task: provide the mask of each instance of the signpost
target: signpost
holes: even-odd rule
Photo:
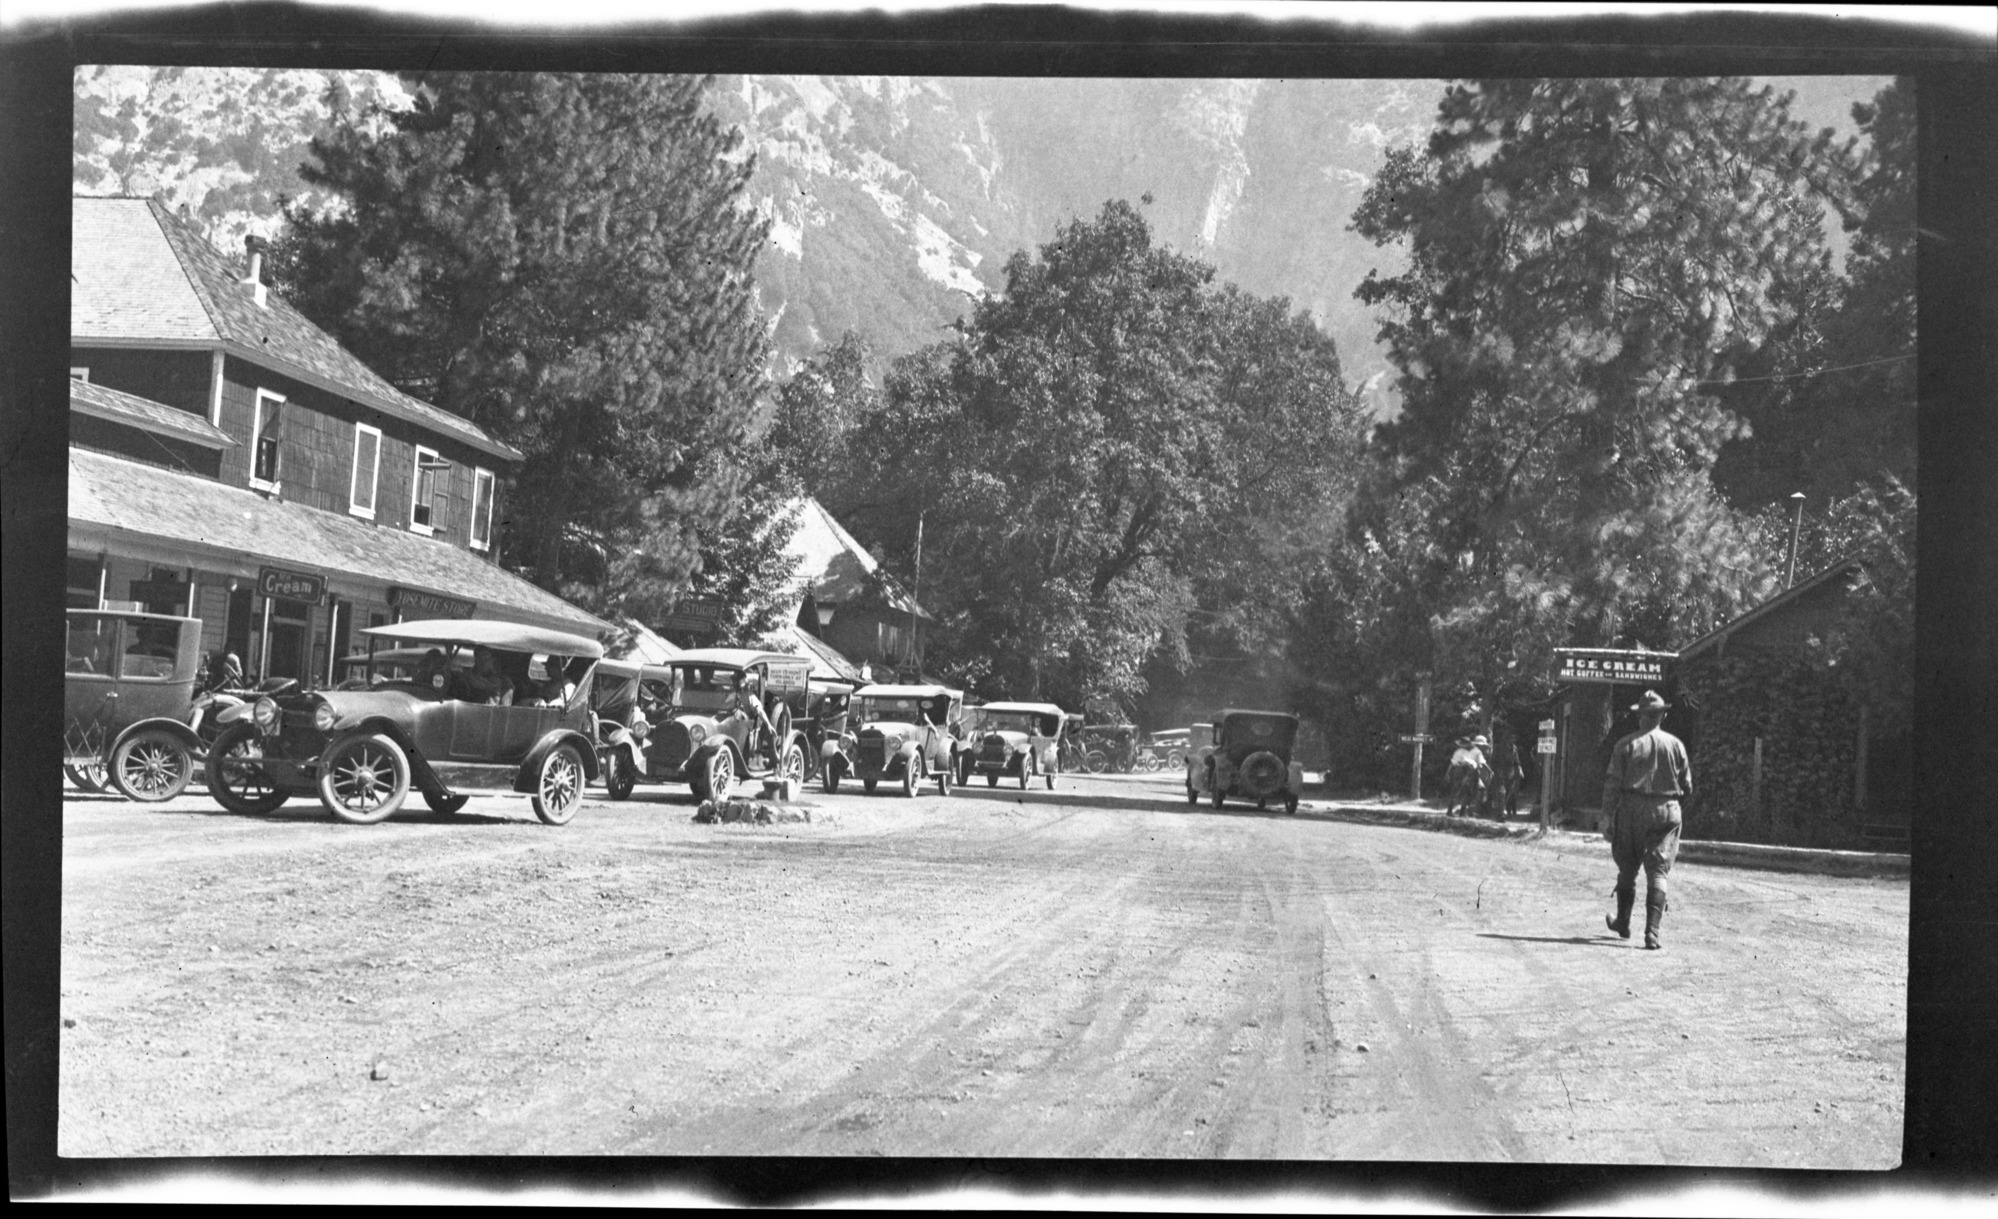
[[[1418,685],[1414,732],[1402,738],[1405,742],[1413,743],[1413,756],[1411,776],[1411,800],[1421,801],[1421,787],[1423,748],[1432,738],[1426,731],[1429,719],[1430,683],[1426,676]]]
[[[1539,766],[1540,776],[1540,826],[1543,833],[1549,828],[1553,762],[1556,751],[1555,722],[1552,718],[1539,721],[1539,734],[1536,751],[1541,757]]]

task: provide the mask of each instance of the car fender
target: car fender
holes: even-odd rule
[[[225,705],[219,705],[213,713],[212,722],[220,726],[224,726],[252,719],[254,700],[247,699]]]
[[[204,757],[208,746],[184,721],[170,717],[152,717],[131,723],[118,733],[104,753],[108,759],[122,743],[143,731],[158,730],[174,737],[189,748],[197,758]]]
[[[627,758],[633,767],[634,773],[643,776],[646,772],[646,764],[640,742],[628,733],[620,730],[613,733],[610,739],[598,747],[601,755],[621,754]]]
[[[574,745],[581,757],[586,781],[599,779],[600,767],[599,755],[594,743],[585,735],[572,729],[558,728],[546,733],[530,750],[517,772],[513,790],[522,793],[533,793],[538,785],[540,768],[549,754],[560,745],[566,743]]]

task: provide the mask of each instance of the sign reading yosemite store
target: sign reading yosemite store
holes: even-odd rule
[[[1664,683],[1667,663],[1677,658],[1675,654],[1613,649],[1556,649],[1557,681],[1657,685]]]
[[[477,602],[444,596],[401,586],[391,586],[388,591],[388,600],[391,607],[409,618],[471,618],[476,610]]]

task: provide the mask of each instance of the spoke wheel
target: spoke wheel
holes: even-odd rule
[[[64,765],[64,773],[76,787],[83,791],[95,794],[105,792],[107,783],[107,770],[101,758],[94,758],[79,765]]]
[[[944,766],[939,769],[937,773],[940,794],[944,796],[950,796],[952,788],[953,768],[951,764],[947,762]]]
[[[840,768],[836,762],[829,762],[822,767],[822,785],[826,794],[836,794],[839,788],[841,779]]]
[[[912,758],[905,764],[902,785],[904,795],[908,797],[914,797],[922,777],[920,761],[916,758]]]
[[[407,756],[396,742],[382,734],[355,734],[336,741],[321,759],[319,785],[322,802],[335,817],[353,824],[375,824],[397,812],[410,792],[411,774]]]
[[[1020,760],[1019,786],[1022,791],[1027,789],[1033,776],[1033,768],[1031,756],[1023,753]]]
[[[635,769],[627,753],[621,748],[614,748],[607,754],[604,770],[604,777],[607,793],[612,799],[621,800],[627,799],[633,792],[636,780]]]
[[[1059,770],[1059,762],[1057,758],[1055,765],[1045,772],[1045,781],[1047,790],[1052,791],[1056,789],[1056,776]]]
[[[538,818],[548,825],[565,825],[572,819],[581,803],[586,776],[582,759],[573,744],[564,743],[553,748],[542,761],[531,803]]]
[[[1104,773],[1109,767],[1109,759],[1107,754],[1100,750],[1091,750],[1085,756],[1085,767],[1092,774]]]
[[[705,767],[703,779],[707,798],[719,803],[727,799],[736,779],[732,751],[725,745],[711,752]]]
[[[147,730],[135,734],[122,742],[114,749],[109,768],[110,780],[120,793],[132,799],[145,802],[160,802],[172,799],[183,793],[193,778],[194,761],[188,746],[178,738],[163,730]]]
[[[288,800],[290,793],[277,788],[263,765],[262,740],[253,724],[239,723],[226,728],[211,747],[204,769],[204,779],[210,795],[225,809],[238,814],[259,815],[273,811]]]
[[[795,782],[802,785],[806,777],[806,759],[805,750],[794,740],[787,747],[783,753],[778,771],[778,777]]]

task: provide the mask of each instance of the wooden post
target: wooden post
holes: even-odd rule
[[[1869,710],[1863,702],[1858,709],[1854,798],[1855,812],[1863,812],[1867,801],[1868,766]]]
[[[1424,747],[1421,738],[1426,734],[1429,718],[1430,682],[1425,676],[1418,684],[1415,722],[1413,732],[1417,739],[1414,744],[1411,778],[1411,799],[1417,802],[1421,801],[1422,764]]]
[[[1759,736],[1753,740],[1753,747],[1751,777],[1751,806],[1759,817],[1762,812],[1761,790],[1763,761],[1763,739]]]

